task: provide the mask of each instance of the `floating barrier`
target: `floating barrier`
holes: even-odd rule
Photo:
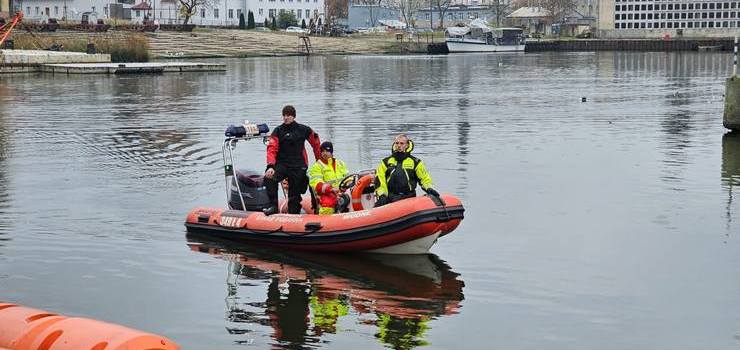
[[[0,350],[176,350],[180,349],[175,343],[164,337],[100,321],[83,318],[70,318],[40,310],[9,303],[0,303]]]

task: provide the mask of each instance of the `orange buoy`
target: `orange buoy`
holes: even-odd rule
[[[363,192],[374,180],[375,176],[371,173],[360,178],[357,183],[352,190],[351,196],[352,200],[352,207],[354,211],[359,211],[370,208],[364,208],[362,201]]]
[[[178,346],[167,338],[100,321],[82,318],[71,318],[13,304],[0,303],[0,350],[171,350],[179,350]]]

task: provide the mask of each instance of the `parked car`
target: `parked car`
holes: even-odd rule
[[[300,27],[294,26],[289,26],[291,27],[287,27],[285,31],[288,32],[303,33],[307,33],[309,32],[308,29],[304,29]]]

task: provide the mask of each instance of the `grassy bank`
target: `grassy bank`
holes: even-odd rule
[[[105,33],[55,33],[51,34],[41,33],[36,33],[32,35],[28,33],[14,33],[12,37],[15,49],[27,49],[31,50],[46,49],[55,45],[62,45],[63,51],[76,52],[87,52],[87,43],[93,43],[97,52],[100,53],[110,54],[112,62],[146,62],[150,60],[149,47],[149,43],[147,39],[143,34],[137,33],[122,33],[113,35]]]

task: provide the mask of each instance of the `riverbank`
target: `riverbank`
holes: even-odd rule
[[[46,50],[52,48],[62,48],[61,51],[76,52],[88,52],[88,44],[92,43],[96,53],[109,54],[111,62],[147,62],[150,58],[150,46],[148,38],[142,33],[125,31],[93,32],[60,31],[49,33],[42,33],[14,32],[11,37],[14,49],[31,50]]]
[[[147,34],[150,46],[150,53],[153,58],[190,58],[283,56],[306,55],[306,45],[297,33],[248,30],[218,29],[198,29],[192,33],[163,31]],[[309,36],[311,54],[330,55],[426,53],[427,43],[433,37],[403,37],[399,38],[394,34],[359,35],[348,37],[321,37]],[[434,38],[438,41],[442,39],[441,34]]]

